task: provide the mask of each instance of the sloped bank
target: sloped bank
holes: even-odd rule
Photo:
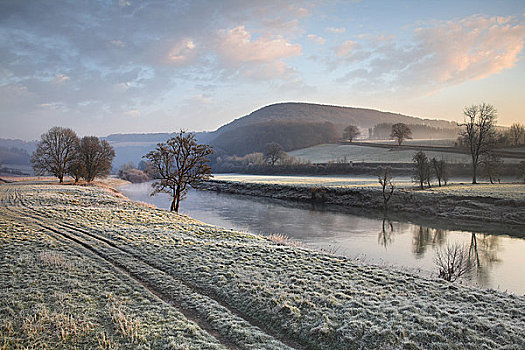
[[[397,189],[389,203],[388,215],[392,218],[401,217],[416,221],[435,219],[441,219],[443,226],[461,229],[483,229],[488,232],[496,232],[505,233],[520,237],[525,237],[525,200],[517,199],[504,199],[487,196],[457,195],[407,189]],[[283,200],[325,204],[336,210],[342,210],[354,208],[363,208],[379,210],[383,210],[383,197],[379,187],[317,187],[302,185],[291,185],[241,182],[218,180],[208,180],[198,185],[197,189],[244,195],[265,197]]]

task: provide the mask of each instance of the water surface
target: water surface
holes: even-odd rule
[[[436,221],[434,225],[422,225],[384,218],[377,212],[365,210],[357,210],[351,214],[334,211],[321,206],[262,198],[204,191],[190,190],[187,197],[181,204],[181,213],[207,223],[231,229],[263,234],[283,234],[308,246],[372,263],[400,267],[428,276],[436,276],[437,270],[434,260],[437,251],[455,242],[463,244],[477,266],[468,283],[484,287],[525,295],[525,275],[522,270],[525,265],[525,240],[502,234],[497,235],[455,230],[440,229],[449,223]],[[149,196],[151,189],[150,183],[128,185],[118,188],[131,199],[150,203],[160,208],[169,209],[171,198],[166,194],[159,194],[153,197]]]

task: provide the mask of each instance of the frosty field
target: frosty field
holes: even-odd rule
[[[112,349],[120,348],[213,349],[469,349],[521,349],[525,347],[525,298],[417,277],[408,273],[364,264],[348,259],[282,244],[260,236],[227,230],[130,201],[107,189],[45,184],[7,184],[0,187],[0,348],[89,348]]]
[[[380,148],[369,146],[346,144],[323,144],[289,152],[289,155],[305,161],[309,161],[313,163],[322,163],[342,161],[358,163],[360,162],[375,163],[412,163],[412,158],[416,150],[396,150],[395,147],[391,149]],[[448,164],[467,163],[471,162],[470,155],[466,154],[455,153],[434,151],[424,151],[429,159],[433,158],[445,160]],[[523,159],[513,158],[502,158],[507,163],[518,163]]]

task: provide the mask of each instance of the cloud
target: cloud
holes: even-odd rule
[[[355,49],[359,47],[358,43],[354,41],[348,40],[349,41],[345,41],[336,47],[335,52],[338,57],[343,58],[347,58],[351,56]]]
[[[323,37],[318,36],[314,34],[308,34],[307,37],[310,40],[320,45],[324,45],[326,41]]]
[[[359,44],[353,41],[346,41],[335,49],[336,58],[330,62],[332,68],[353,63],[348,72],[337,81],[348,79],[347,82],[361,84],[359,88],[374,88],[379,84],[390,90],[415,89],[422,93],[435,91],[445,87],[459,84],[471,80],[482,79],[514,66],[519,59],[524,46],[525,26],[515,17],[491,17],[476,15],[453,21],[432,21],[414,29],[412,43],[396,42],[392,36],[375,37],[362,36]]]
[[[260,79],[265,77],[270,78],[282,77],[285,73],[289,72],[288,66],[281,60],[291,57],[301,55],[302,49],[300,45],[288,42],[285,38],[280,35],[272,36],[262,36],[254,40],[244,26],[240,26],[227,30],[221,30],[219,33],[217,52],[221,59],[224,65],[230,68],[239,70],[243,76]]]
[[[196,46],[194,42],[190,38],[186,38],[181,40],[174,45],[172,47],[168,55],[168,62],[177,65],[183,65],[188,63],[192,61],[196,56],[196,49],[195,51]]]
[[[521,24],[512,24],[512,17],[497,17],[471,16],[456,22],[452,21],[441,22],[432,27],[417,28],[415,32],[417,40],[422,46],[421,56],[429,58],[424,60],[429,67],[417,67],[432,74],[431,76],[436,83],[454,84],[473,79],[481,79],[500,72],[505,69],[513,67],[518,60],[519,53],[523,50],[525,35],[525,26]]]
[[[328,32],[336,34],[341,34],[346,32],[346,28],[342,27],[337,28],[335,27],[329,27],[325,29]]]
[[[70,77],[64,74],[59,74],[61,75],[57,75],[53,80],[53,82],[59,84],[67,81],[70,80]]]
[[[280,17],[270,19],[264,19],[263,22],[265,29],[270,33],[288,34],[292,34],[297,32],[301,30],[299,26],[299,21],[297,18],[289,20],[286,20]]]

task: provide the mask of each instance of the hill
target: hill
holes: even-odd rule
[[[439,137],[443,138],[447,135],[454,139],[456,132],[456,124],[450,121],[425,119],[390,112],[384,112],[372,109],[336,106],[307,103],[286,102],[269,105],[234,120],[211,132],[197,132],[196,136],[199,142],[213,145],[218,154],[230,155],[235,154],[239,156],[254,152],[263,152],[266,144],[272,142],[280,143],[286,151],[291,151],[334,141],[341,137],[343,129],[349,125],[357,125],[362,131],[363,136],[368,136],[368,130],[379,124],[389,124],[401,122],[415,126],[419,126],[421,133],[434,133],[439,131]],[[113,134],[105,137],[116,149],[115,168],[130,161],[137,163],[142,155],[146,153],[158,143],[164,142],[175,133],[152,133],[150,134]]]
[[[432,133],[438,131],[441,138],[448,134],[453,139],[456,134],[456,124],[450,121],[425,119],[370,109],[303,103],[279,103],[264,107],[224,125],[209,135],[216,135],[210,143],[227,154],[235,154],[240,156],[253,152],[263,152],[266,144],[270,142],[276,142],[282,145],[286,151],[294,150],[331,142],[340,138],[345,127],[349,125],[355,125],[362,129],[364,136],[369,136],[365,129],[370,129],[379,124],[388,125],[400,122],[414,126],[421,126],[421,134]]]
[[[443,120],[438,120],[426,119],[388,112],[384,112],[372,109],[326,105],[306,103],[287,102],[274,104],[261,108],[247,115],[237,119],[219,128],[215,133],[220,134],[226,131],[247,125],[271,121],[297,121],[312,123],[312,122],[319,123],[328,122],[332,123],[341,130],[348,125],[352,124],[364,129],[371,128],[380,123],[395,123],[400,122],[408,124],[421,124],[439,128],[455,128],[455,123]]]

